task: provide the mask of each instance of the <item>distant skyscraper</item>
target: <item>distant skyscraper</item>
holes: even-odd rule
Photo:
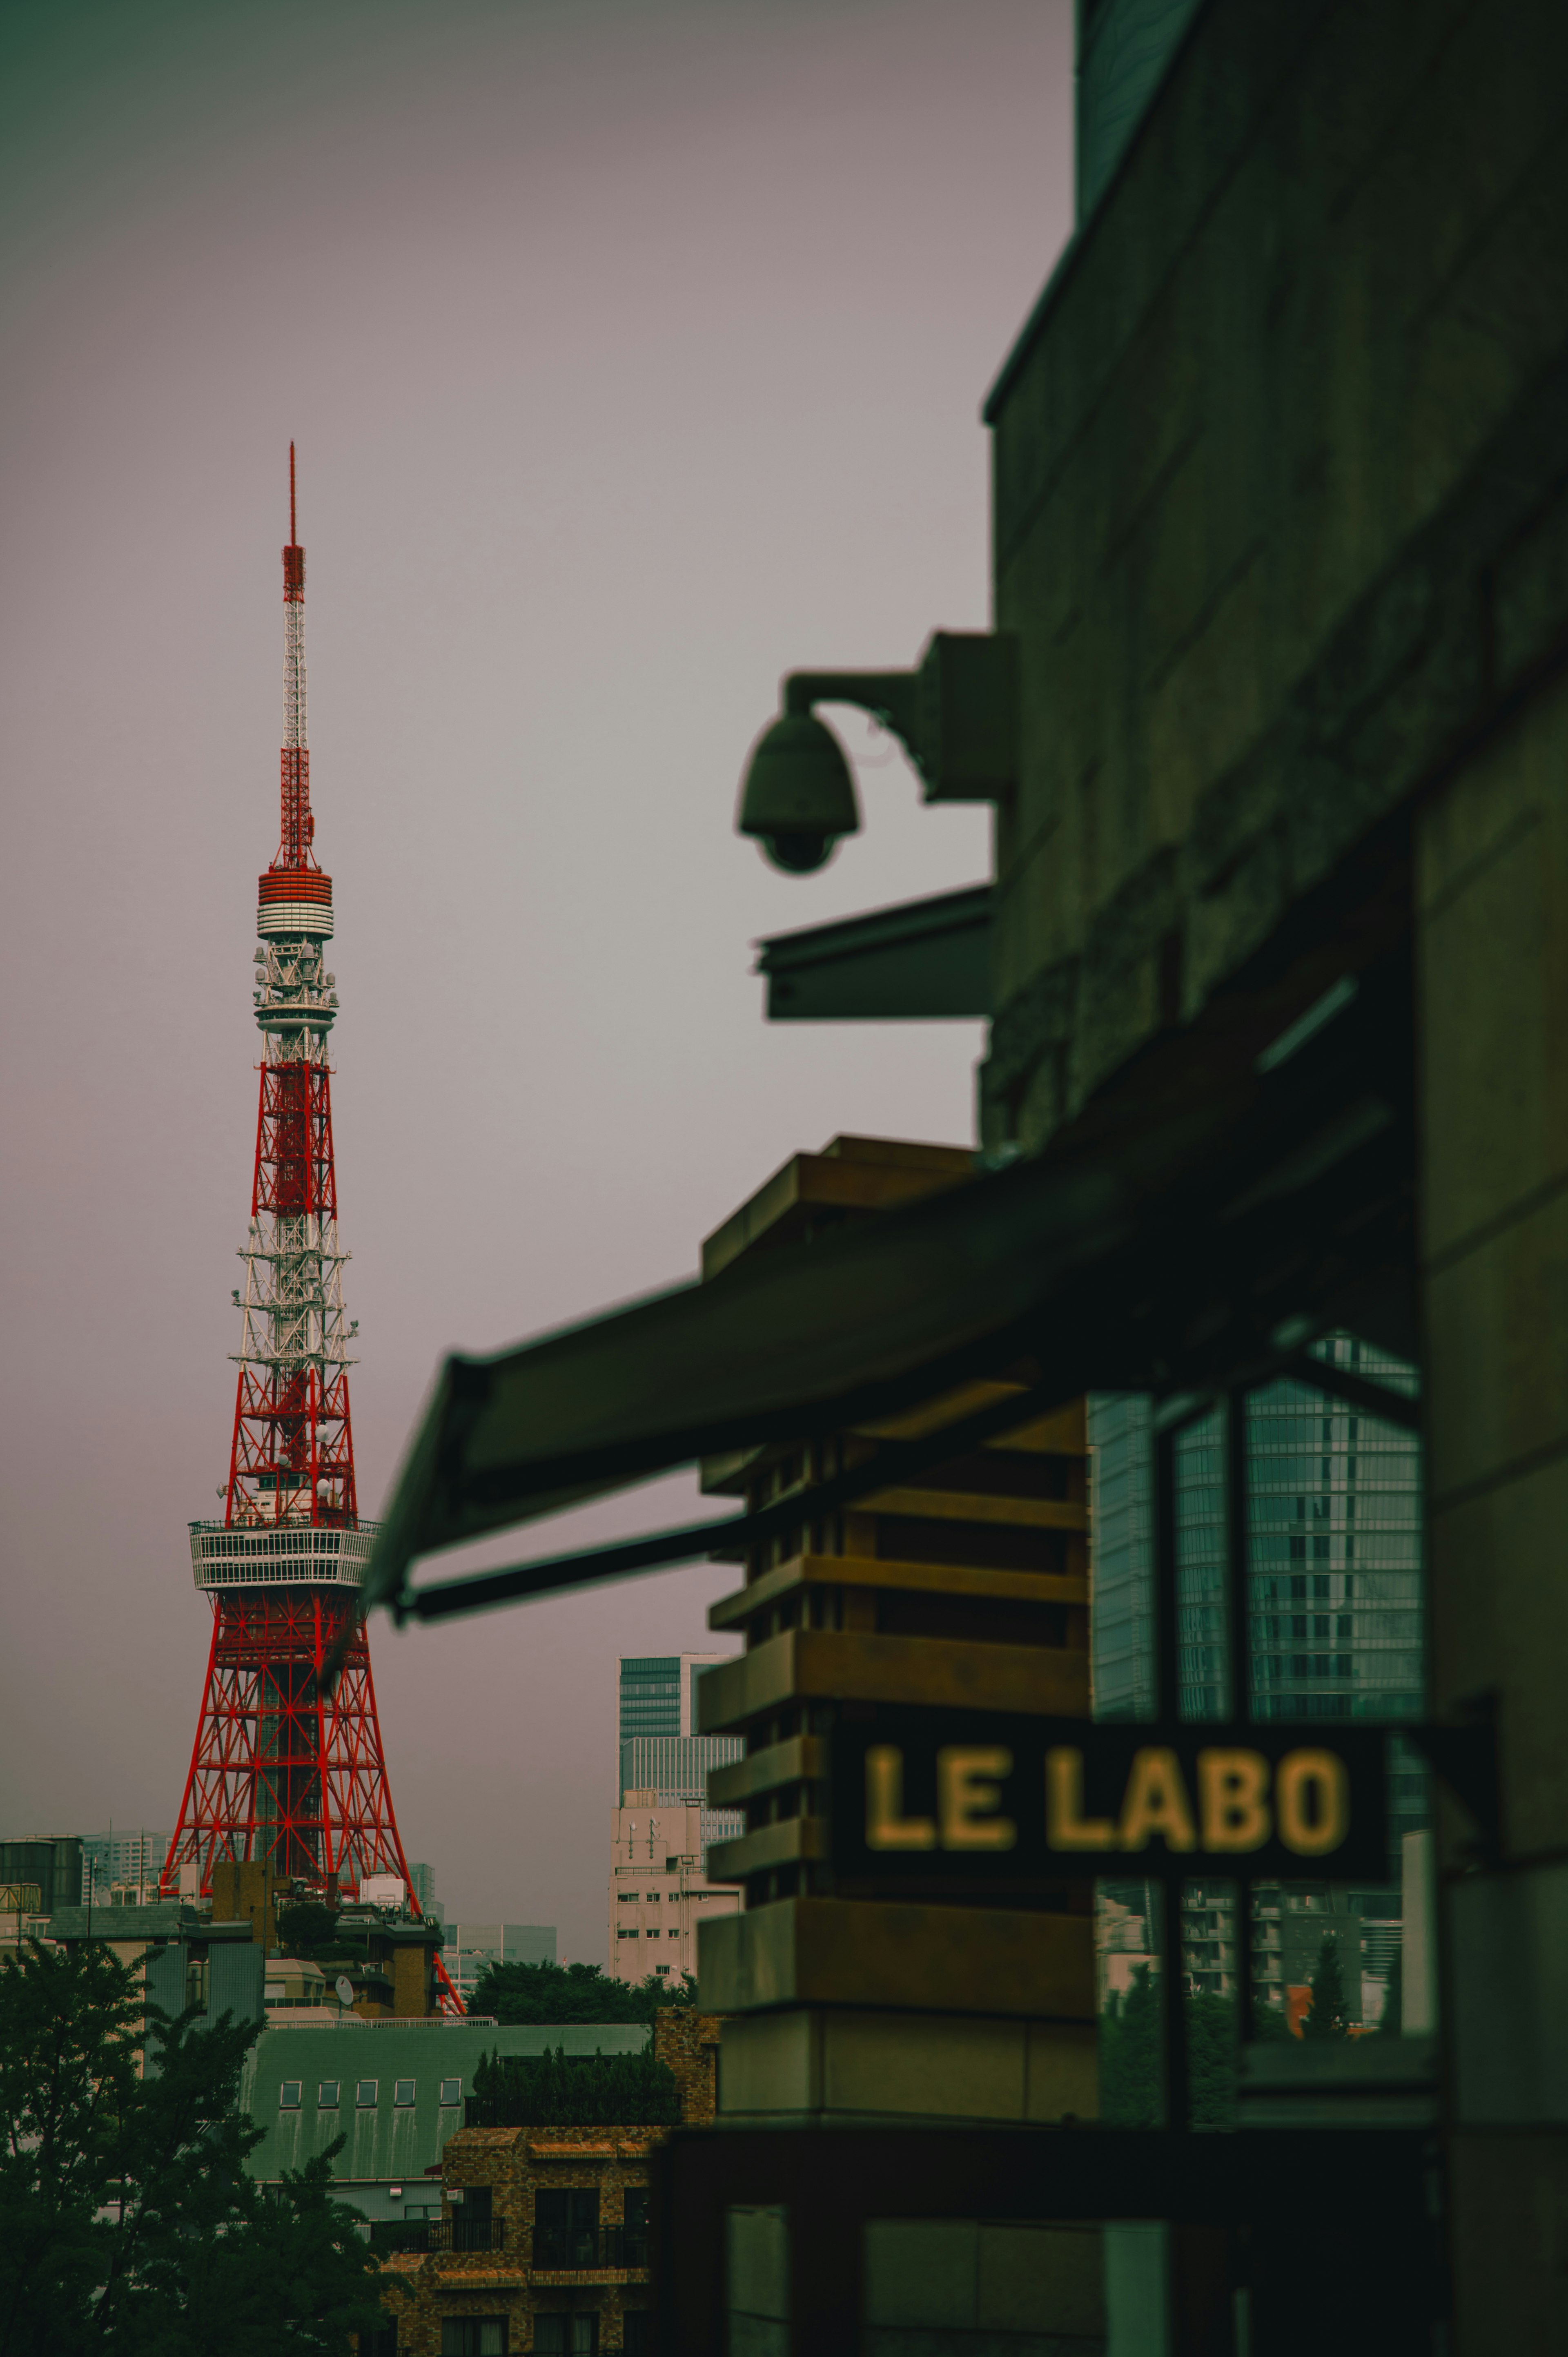
[[[623,1742],[639,1737],[669,1738],[694,1736],[698,1731],[695,1686],[702,1669],[734,1657],[727,1652],[655,1657],[620,1657],[618,1664],[619,1737]]]
[[[1254,1710],[1259,1718],[1416,1717],[1423,1693],[1419,1444],[1413,1437],[1293,1379],[1256,1391],[1248,1401],[1249,1566]],[[1148,1716],[1155,1705],[1150,1538],[1152,1451],[1149,1402],[1139,1394],[1093,1397],[1089,1427],[1093,1458],[1093,1648],[1095,1710],[1102,1718]],[[1176,1446],[1176,1516],[1181,1627],[1179,1705],[1185,1716],[1222,1716],[1229,1707],[1224,1662],[1223,1452],[1219,1413],[1183,1432]],[[1416,1388],[1413,1370],[1361,1341],[1336,1336],[1316,1346],[1317,1352],[1408,1395]],[[1395,1792],[1398,1814],[1421,1818],[1421,1792],[1407,1787]]]
[[[438,1922],[445,1922],[445,1910],[435,1894],[435,1878],[434,1867],[429,1863],[410,1861],[409,1866],[409,1881],[422,1915]]]
[[[618,1665],[619,1765],[618,1799],[623,1806],[628,1792],[652,1792],[659,1807],[697,1807],[702,1811],[701,1846],[733,1837],[745,1829],[739,1812],[711,1810],[707,1804],[707,1777],[711,1769],[739,1757],[743,1748],[739,1738],[698,1735],[697,1683],[704,1669],[735,1657],[731,1652],[654,1657],[621,1657]]]
[[[147,1888],[149,1897],[156,1898],[161,1872],[172,1837],[171,1832],[139,1829],[82,1835],[82,1902],[108,1903],[112,1890]]]

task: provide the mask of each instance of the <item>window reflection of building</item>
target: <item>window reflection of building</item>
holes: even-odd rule
[[[1398,1720],[1420,1714],[1424,1674],[1418,1440],[1290,1378],[1252,1393],[1247,1409],[1252,1708],[1258,1718]],[[1155,1698],[1151,1555],[1152,1404],[1142,1394],[1091,1397],[1093,1663],[1096,1716],[1123,1719],[1153,1715]],[[1277,2007],[1314,1967],[1325,1932],[1336,1932],[1352,2020],[1376,2021],[1387,1996],[1401,1941],[1400,1842],[1429,1823],[1426,1776],[1415,1754],[1395,1744],[1390,1771],[1391,1874],[1386,1887],[1261,1886],[1256,1894],[1257,1994]],[[1225,1652],[1224,1463],[1219,1413],[1187,1428],[1176,1444],[1176,1533],[1180,1607],[1180,1713],[1187,1717],[1225,1717],[1231,1708]],[[1192,1882],[1183,1892],[1183,1948],[1189,1989],[1233,1997],[1237,1959],[1230,1887]],[[1112,1986],[1109,1925],[1123,1943],[1128,1918],[1144,1922],[1144,1948],[1153,1953],[1157,1890],[1139,1880],[1102,1886],[1100,1929],[1101,2003]],[[1337,1334],[1315,1346],[1316,1353],[1409,1396],[1417,1387],[1414,1369],[1354,1337]]]

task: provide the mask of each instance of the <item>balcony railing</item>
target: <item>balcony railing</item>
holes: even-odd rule
[[[541,2271],[580,2272],[603,2269],[635,2270],[649,2266],[647,2230],[615,2225],[588,2228],[554,2228],[535,2224],[532,2236],[532,2266]]]
[[[371,2222],[371,2248],[379,2255],[489,2252],[504,2248],[506,2222],[503,2218],[479,2219],[456,2215],[448,2219],[377,2221]]]
[[[540,2271],[575,2272],[645,2269],[649,2264],[647,2230],[616,2225],[584,2228],[555,2228],[536,2225],[532,2232],[532,2266]],[[378,2255],[451,2254],[498,2251],[506,2247],[505,2218],[478,2219],[457,2214],[446,2218],[371,2222],[370,2246]]]

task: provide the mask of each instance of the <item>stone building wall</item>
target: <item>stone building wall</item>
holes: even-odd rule
[[[1568,2347],[1568,2079],[1556,2003],[1568,1886],[1562,1846],[1568,1769],[1561,1731],[1568,1638],[1559,1535],[1568,1498],[1568,1088],[1563,1070],[1568,923],[1568,13],[1554,0],[1208,0],[1103,200],[1059,269],[993,392],[995,619],[1022,643],[1021,788],[998,818],[993,1035],[981,1084],[985,1142],[1040,1146],[1144,1047],[1195,1017],[1315,890],[1380,841],[1409,888],[1415,986],[1433,1707],[1440,1717],[1496,1717],[1502,1813],[1493,1853],[1463,1811],[1440,1812],[1456,2351]]]
[[[1568,16],[1543,0],[1210,1],[1104,200],[1059,270],[993,393],[996,617],[1024,645],[1023,766],[1017,802],[999,814],[993,1037],[982,1090],[986,1141],[1039,1144],[1140,1044],[1197,1008],[1359,835],[1438,774],[1559,644],[1568,602],[1562,502],[1549,500],[1568,451],[1560,386],[1568,309],[1568,147],[1560,127]]]
[[[453,2218],[463,2205],[449,2201],[450,2188],[489,2187],[504,2233],[498,2250],[391,2256],[383,2265],[383,2303],[397,2323],[399,2357],[440,2357],[444,2318],[505,2317],[510,2357],[522,2357],[535,2346],[534,2320],[541,2312],[586,2309],[598,2316],[598,2346],[604,2353],[624,2349],[626,2311],[650,2307],[648,2269],[535,2268],[532,2252],[536,2195],[543,2188],[595,2189],[603,2227],[623,2222],[626,2190],[649,2183],[648,2155],[662,2134],[658,2129],[609,2126],[460,2130],[446,2146],[442,2166],[443,2219]]]

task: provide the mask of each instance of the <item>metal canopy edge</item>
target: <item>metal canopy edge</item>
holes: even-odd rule
[[[1040,1154],[850,1230],[742,1259],[707,1284],[693,1284],[492,1358],[449,1358],[403,1467],[368,1572],[362,1603],[410,1609],[406,1576],[413,1560],[720,1451],[802,1439],[909,1408],[977,1376],[1004,1377],[1058,1405],[1093,1388],[1192,1392],[1287,1372],[1330,1389],[1334,1372],[1299,1355],[1314,1334],[1345,1323],[1407,1356],[1413,1351],[1413,1128],[1408,866],[1384,844],[1334,907],[1300,905],[1251,968],[1211,998],[1200,1016],[1137,1056]],[[1342,1010],[1283,1062],[1259,1070],[1269,1048],[1347,972],[1359,980]],[[639,1566],[601,1550],[520,1569],[522,1594]],[[643,1563],[685,1559],[725,1543],[725,1522],[628,1544]],[[1388,1420],[1406,1424],[1418,1409],[1389,1394]]]
[[[767,1017],[769,1021],[978,1018],[991,1013],[990,935],[993,887],[982,884],[763,939],[756,968],[768,983]]]

